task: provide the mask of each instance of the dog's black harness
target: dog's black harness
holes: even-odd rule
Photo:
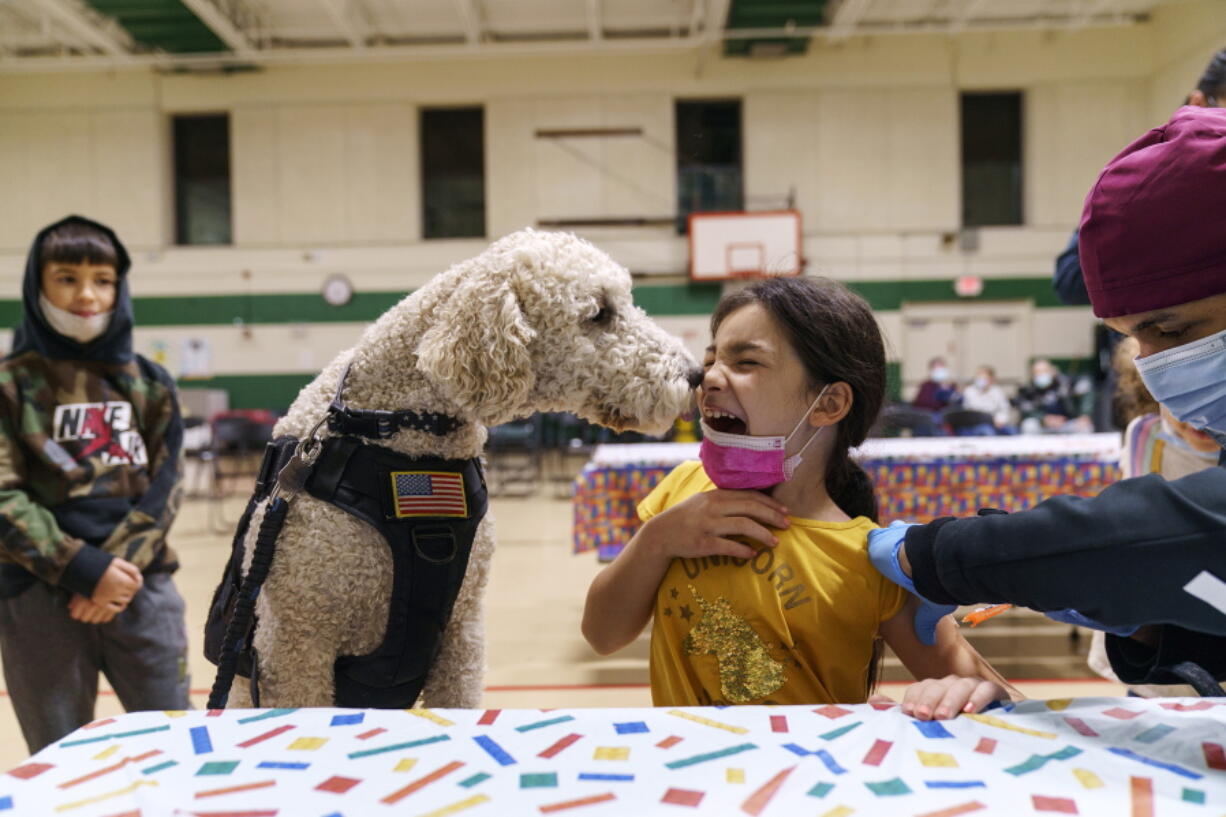
[[[364,411],[347,408],[342,399],[346,370],[325,420],[338,435],[308,446],[294,437],[279,438],[267,446],[252,496],[238,527],[223,578],[213,598],[206,627],[205,656],[219,666],[208,707],[224,708],[235,673],[251,678],[253,698],[258,706],[258,660],[252,645],[255,600],[272,560],[277,536],[294,493],[301,491],[335,506],[375,527],[387,542],[393,558],[392,594],[384,642],[373,652],[362,656],[341,656],[335,663],[335,705],[349,707],[408,708],[415,702],[441,646],[443,634],[464,576],[476,530],[489,505],[480,461],[409,457],[367,440],[385,438],[405,427],[442,435],[460,426],[460,420],[435,413]],[[247,577],[242,577],[243,543],[255,508],[270,496]],[[343,566],[338,568],[336,580],[343,583]]]

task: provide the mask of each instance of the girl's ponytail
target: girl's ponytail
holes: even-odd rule
[[[871,478],[865,470],[848,456],[847,449],[836,445],[831,454],[826,477],[827,491],[834,502],[850,517],[865,516],[874,522],[878,521],[879,507]]]

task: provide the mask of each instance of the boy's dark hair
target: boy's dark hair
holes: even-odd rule
[[[39,249],[40,266],[53,263],[109,265],[118,269],[119,264],[117,251],[109,236],[103,231],[92,226],[78,221],[70,221],[46,233]]]
[[[871,479],[861,467],[850,459],[847,450],[863,443],[881,410],[886,388],[886,359],[884,343],[875,317],[864,300],[839,283],[825,278],[798,277],[765,279],[721,298],[711,318],[712,337],[724,319],[738,308],[759,303],[781,327],[806,368],[812,389],[816,390],[828,383],[845,382],[852,388],[853,400],[848,414],[835,426],[836,438],[826,470],[826,490],[839,507],[851,517],[864,516],[877,522],[878,508]]]

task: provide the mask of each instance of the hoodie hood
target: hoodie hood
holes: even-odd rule
[[[41,230],[35,238],[27,258],[23,286],[23,314],[21,323],[16,330],[9,358],[32,350],[50,359],[67,359],[119,364],[129,363],[133,358],[132,344],[133,312],[127,281],[130,259],[126,249],[112,230],[104,225],[76,215],[72,215]],[[87,343],[78,342],[55,331],[47,321],[40,304],[43,261],[41,257],[41,247],[46,234],[71,222],[95,228],[109,237],[116,251],[118,283],[111,321],[102,335]]]

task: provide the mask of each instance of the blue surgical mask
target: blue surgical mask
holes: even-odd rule
[[[1052,385],[1054,378],[1050,373],[1042,373],[1034,375],[1033,382],[1036,387],[1040,389],[1045,389]]]
[[[1156,400],[1166,406],[1176,418],[1204,431],[1218,441],[1220,445],[1226,446],[1226,330],[1202,339],[1135,360],[1136,367],[1145,385]]]

